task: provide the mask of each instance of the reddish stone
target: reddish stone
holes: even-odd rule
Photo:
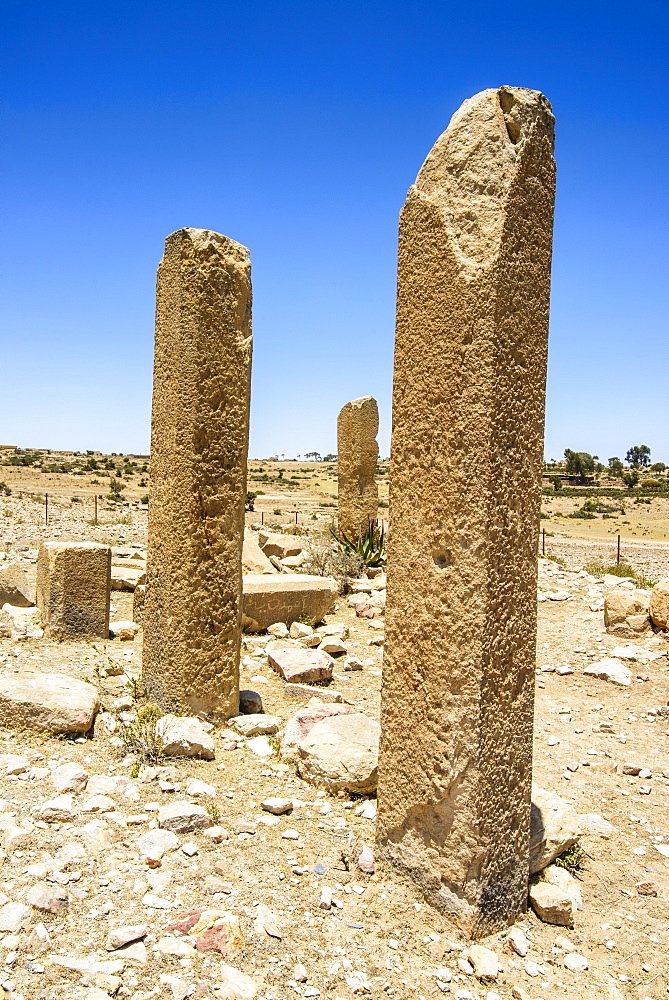
[[[288,682],[307,683],[313,683],[331,679],[335,662],[333,658],[322,650],[292,648],[288,647],[268,651],[268,659],[271,666]]]
[[[368,604],[361,603],[355,606],[355,613],[357,617],[362,618],[373,619],[376,613],[374,607]]]
[[[195,908],[180,915],[175,922],[169,925],[165,928],[166,932],[178,935],[186,935],[199,920],[204,910],[203,908]]]
[[[287,746],[295,744],[307,736],[313,727],[324,719],[343,714],[350,714],[355,712],[355,707],[348,705],[334,703],[302,708],[293,714],[287,721],[284,736],[284,742]]]

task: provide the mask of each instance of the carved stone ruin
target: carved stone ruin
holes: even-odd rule
[[[378,508],[378,490],[375,479],[378,456],[377,437],[379,422],[377,401],[371,396],[365,396],[347,403],[340,411],[338,419],[338,531],[350,538],[356,538],[367,529],[370,522],[377,520]]]
[[[37,564],[36,598],[46,636],[54,639],[109,638],[110,589],[111,573],[111,550],[109,546],[95,543],[46,541],[40,547]]]
[[[143,678],[148,698],[166,708],[226,717],[238,714],[242,575],[241,558],[245,511],[252,340],[250,262],[248,250],[224,236],[206,230],[182,229],[169,236],[158,272],[152,422],[147,586],[143,610],[144,639]]]
[[[387,622],[383,685],[377,841],[381,854],[415,879],[429,900],[475,938],[501,929],[527,908],[536,620],[537,557],[554,192],[553,117],[547,98],[531,90],[506,87],[482,92],[464,103],[426,158],[401,213],[393,410]]]

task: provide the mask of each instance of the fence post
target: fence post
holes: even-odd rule
[[[546,528],[542,529],[542,555],[545,555],[545,541],[546,533],[545,529]]]
[[[295,523],[297,526],[298,522],[298,513],[299,512],[295,511]]]
[[[261,525],[264,525],[264,511],[261,511]]]
[[[621,542],[621,538],[620,534],[618,534],[617,539],[617,560],[616,565],[620,565],[620,554]]]
[[[95,505],[95,509],[94,520],[96,527],[98,523],[98,496],[97,493],[94,497]]]
[[[45,493],[45,525],[48,525],[48,493]]]

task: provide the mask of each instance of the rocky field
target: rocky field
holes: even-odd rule
[[[532,908],[514,929],[472,945],[374,854],[375,799],[364,773],[357,792],[333,791],[307,779],[314,773],[290,736],[322,715],[351,706],[355,713],[378,721],[383,649],[383,577],[358,585],[358,598],[342,597],[324,625],[245,636],[241,680],[248,709],[264,708],[218,729],[163,718],[161,741],[151,740],[140,684],[141,630],[132,640],[50,643],[33,620],[7,623],[0,641],[0,685],[27,672],[68,677],[69,701],[82,719],[92,708],[74,682],[88,682],[99,692],[102,710],[92,731],[79,735],[37,733],[27,725],[4,727],[0,752],[0,820],[2,879],[0,890],[0,983],[7,998],[182,998],[395,997],[510,998],[659,998],[669,992],[669,754],[669,645],[664,632],[648,630],[631,639],[605,632],[602,608],[608,582],[544,559],[540,563],[534,799],[545,817],[533,844],[533,896],[543,921]],[[96,527],[76,504],[56,506],[49,527],[41,523],[41,501],[8,496],[0,504],[0,567],[17,563],[31,572],[41,538],[88,538],[114,545],[115,574],[142,564],[147,533],[145,510],[105,507]],[[277,650],[313,648],[316,642],[336,656],[331,684],[292,694],[270,661]],[[133,594],[128,588],[112,593],[112,622],[131,619]],[[47,684],[41,683],[25,713],[46,697]],[[194,758],[169,757],[170,744],[196,754]],[[569,870],[547,863],[564,848]]]

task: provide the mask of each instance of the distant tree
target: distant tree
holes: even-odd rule
[[[317,451],[313,451],[304,454],[305,459],[309,459],[315,462],[321,461],[321,455]]]
[[[555,475],[551,477],[551,482],[556,493],[562,489],[562,481],[559,475]]]
[[[646,467],[650,465],[650,459],[651,449],[645,445],[634,446],[629,449],[626,454],[626,460],[633,468]]]
[[[652,472],[664,472],[667,467],[665,463],[659,462],[655,463],[650,467]]]
[[[619,478],[622,474],[624,466],[620,459],[616,455],[616,457],[609,458],[608,463],[609,469],[611,474]]]
[[[575,476],[583,479],[594,474],[595,468],[595,464],[593,456],[587,453],[580,452],[576,452],[570,449],[565,449],[564,455],[566,463],[566,471],[568,475]]]
[[[112,476],[110,478],[108,498],[114,500],[118,501],[122,499],[121,495],[122,491],[126,489],[126,484]]]
[[[639,472],[632,470],[634,471],[625,472],[622,477],[622,480],[626,486],[630,489],[634,488],[638,484],[639,480]]]
[[[337,460],[337,455],[335,454],[328,454],[324,456],[323,457],[323,461],[328,462],[333,462]]]

